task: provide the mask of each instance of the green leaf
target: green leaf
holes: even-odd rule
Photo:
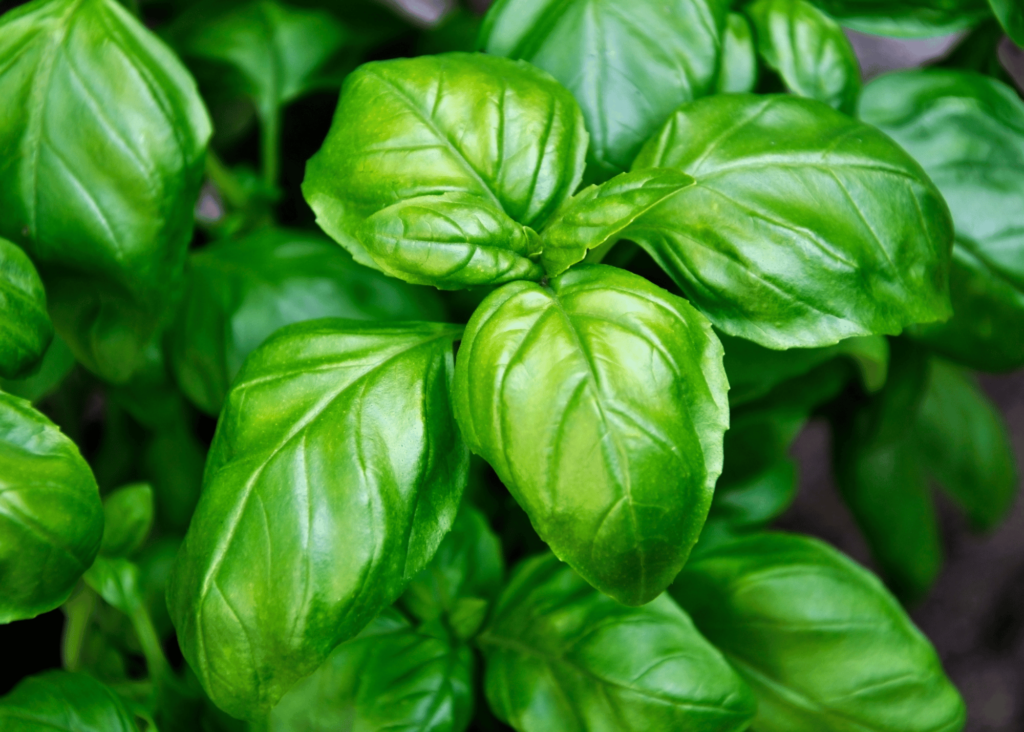
[[[739,540],[695,558],[685,567],[671,593],[692,617],[696,626],[727,658],[755,691],[759,709],[751,727],[759,732],[949,732],[962,729],[965,719],[964,703],[943,672],[937,654],[894,599],[873,575],[834,549],[814,539],[787,534],[761,534]]]
[[[1024,7],[1019,0],[989,0],[989,5],[1009,37],[1017,46],[1024,47]]]
[[[322,666],[285,696],[271,714],[268,723],[268,732],[334,732],[341,730],[368,732],[379,730],[415,730],[419,732],[462,732],[469,724],[473,703],[473,653],[467,645],[453,646],[444,639],[416,630],[395,610],[385,610],[357,638],[339,646]]]
[[[548,75],[526,63],[477,54],[454,53],[364,64],[346,79],[331,128],[321,150],[308,162],[302,190],[320,225],[333,238],[344,245],[362,265],[377,266],[353,234],[367,217],[401,200],[449,192],[470,194],[483,198],[521,224],[537,229],[578,186],[583,170],[588,137],[579,108],[572,96]]]
[[[838,24],[830,17],[805,0],[758,0],[745,8],[756,32],[758,50],[765,63],[779,74],[788,89],[798,95],[818,100],[848,114],[854,113],[860,88],[860,69],[854,50]]]
[[[1024,366],[1024,339],[1006,336],[1024,329],[1024,187],[1020,183],[1020,172],[1024,167],[1024,103],[1013,89],[989,77],[967,72],[934,69],[902,72],[881,77],[865,87],[860,107],[861,117],[885,131],[919,161],[949,203],[957,233],[951,277],[954,316],[949,322],[919,327],[913,333],[948,358],[983,370],[1007,370]]]
[[[0,96],[8,111],[0,123],[0,234],[21,245],[36,263],[46,285],[51,315],[58,331],[84,366],[112,382],[128,379],[176,296],[192,227],[210,124],[191,77],[170,50],[115,0],[39,0],[4,14],[0,24]]]
[[[540,280],[544,270],[529,258],[540,251],[539,238],[533,230],[514,221],[490,202],[473,194],[448,193],[442,195],[424,196],[403,200],[373,214],[360,226],[357,236],[380,270],[387,274],[413,284],[432,285],[442,289],[459,289],[483,285],[494,285],[518,279]]]
[[[600,265],[582,265],[552,279],[548,286],[525,282],[507,284],[486,299],[470,321],[459,352],[455,385],[455,412],[469,447],[491,464],[552,550],[598,589],[629,605],[645,604],[662,592],[683,565],[705,519],[722,458],[722,436],[729,422],[721,347],[706,320],[683,300],[624,270]]]
[[[758,78],[758,65],[753,32],[747,20],[740,13],[730,12],[727,17],[727,21],[722,41],[721,59],[715,89],[716,93],[744,93],[753,91]]]
[[[923,463],[936,479],[964,509],[975,526],[984,530],[991,529],[1006,516],[1018,492],[1018,486],[1014,455],[1006,426],[999,412],[980,390],[972,377],[954,366],[938,360],[932,360],[927,386],[915,426],[915,434]]]
[[[16,380],[7,380],[0,378],[0,390],[33,402],[37,402],[53,393],[74,368],[76,362],[72,353],[64,340],[55,335],[35,372],[24,378]]]
[[[789,96],[718,95],[682,106],[642,150],[633,167],[673,167],[691,174],[698,182],[646,214],[624,234],[644,247],[720,330],[773,349],[826,346],[852,336],[897,333],[909,324],[946,318],[949,314],[948,273],[952,226],[944,200],[917,164],[885,135],[815,101]]]
[[[571,198],[552,217],[541,232],[543,243],[542,262],[549,275],[555,276],[582,260],[588,251],[604,244],[612,244],[629,225],[656,205],[694,183],[690,176],[673,170],[652,169],[623,173],[600,185],[592,185]]]
[[[350,320],[326,319],[283,327],[247,359],[226,401],[208,461],[201,498],[178,556],[167,598],[182,650],[212,700],[231,715],[253,719],[263,716],[295,682],[315,670],[338,644],[356,635],[382,608],[393,602],[433,555],[453,521],[467,479],[468,455],[451,414],[452,342],[460,336],[461,327],[428,323],[370,324]]]
[[[80,576],[93,561],[99,549],[103,530],[103,509],[95,479],[74,443],[62,434],[57,427],[27,402],[0,392],[0,588],[0,624],[32,617],[55,608],[67,599]]]
[[[627,608],[591,589],[579,576],[548,553],[525,561],[517,568],[501,597],[492,620],[479,641],[486,660],[485,692],[493,712],[520,732],[585,732],[607,728],[627,732],[692,729],[710,732],[738,732],[747,728],[756,708],[749,689],[713,646],[695,629],[689,617],[665,594],[643,608]]]
[[[0,238],[0,378],[15,379],[26,377],[40,362],[53,339],[53,326],[47,313],[46,292],[33,264],[21,249],[5,239]]]
[[[189,423],[183,422],[154,433],[143,449],[142,458],[142,475],[152,486],[155,494],[156,518],[159,527],[179,537],[185,533],[199,497],[207,452],[205,445],[200,442],[192,431]]]
[[[814,0],[816,4],[840,22],[843,26],[860,32],[879,35],[915,38],[922,38],[943,36],[971,27],[989,15],[990,11],[985,0]]]
[[[7,732],[38,732],[43,729],[65,732],[139,732],[135,720],[118,695],[102,683],[83,673],[70,673],[63,671],[50,671],[23,679],[9,694],[0,699],[0,726]]]
[[[587,173],[601,180],[626,170],[642,144],[680,104],[712,92],[717,76],[721,37],[729,3],[719,0],[635,0],[626,6],[615,0],[498,0],[487,14],[480,36],[480,47],[492,54],[526,60],[548,72],[569,89],[580,103],[592,141],[589,163],[596,169]]]
[[[782,458],[761,471],[747,478],[728,482],[721,482],[717,488],[708,519],[720,519],[745,528],[763,526],[779,516],[790,506],[797,493],[797,470],[793,459]]]
[[[198,251],[189,257],[186,295],[168,337],[170,362],[180,387],[192,402],[209,414],[218,414],[230,385],[246,357],[278,328],[292,323],[324,317],[376,320],[444,319],[442,302],[430,291],[412,288],[355,264],[341,248],[320,235],[290,230],[270,229],[233,241],[219,241]]]
[[[104,529],[100,551],[103,555],[111,557],[127,557],[135,553],[147,539],[154,520],[154,497],[152,487],[144,482],[121,487],[106,496],[103,503],[104,517]]]

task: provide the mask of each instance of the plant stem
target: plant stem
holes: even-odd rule
[[[140,600],[133,603],[129,617],[139,639],[146,662],[150,679],[157,680],[168,677],[172,672],[145,604]]]
[[[96,602],[97,594],[87,586],[83,586],[80,592],[65,603],[63,608],[67,618],[62,639],[62,662],[65,669],[69,671],[79,671],[81,660],[81,654],[86,634]]]
[[[262,179],[268,190],[272,190],[276,187],[279,169],[281,123],[279,109],[268,110],[260,113],[260,133],[261,155]]]

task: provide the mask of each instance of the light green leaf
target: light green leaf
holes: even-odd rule
[[[949,317],[948,274],[952,226],[944,200],[918,165],[885,135],[816,101],[787,96],[717,95],[682,106],[643,148],[633,167],[672,167],[687,172],[698,181],[645,215],[624,234],[644,247],[720,330],[773,349],[826,346],[852,336],[897,333],[910,324]]]
[[[190,75],[171,52],[116,0],[38,0],[3,15],[0,21],[0,97],[7,112],[0,121],[0,231],[31,254],[45,283],[53,322],[80,362],[103,378],[116,382],[128,379],[177,295],[211,126]]]
[[[369,324],[351,320],[325,319],[284,327],[250,355],[229,394],[208,459],[201,498],[178,556],[167,601],[183,653],[212,700],[231,715],[253,719],[265,715],[293,684],[316,669],[338,644],[356,635],[380,610],[393,602],[433,555],[453,521],[467,479],[468,457],[451,413],[449,389],[453,368],[452,342],[460,336],[461,327],[427,323]]]
[[[641,605],[661,593],[683,565],[704,521],[721,464],[723,433],[729,423],[721,347],[706,320],[683,300],[624,270],[600,265],[582,265],[552,279],[548,286],[525,282],[507,284],[486,298],[470,321],[459,352],[455,386],[455,412],[469,447],[491,464],[552,550],[597,588],[626,604]]]
[[[29,258],[21,249],[5,239],[0,238],[0,378],[13,379],[26,377],[41,361],[53,338],[53,326],[47,313],[46,294],[38,274]]]
[[[969,28],[985,18],[990,12],[985,0],[815,0],[816,4],[839,21],[841,25],[860,32],[879,35],[915,38],[939,37]]]
[[[715,89],[716,93],[744,93],[753,91],[758,78],[758,63],[753,33],[749,23],[741,13],[730,12],[728,16],[722,43],[722,50],[719,70]]]
[[[746,729],[756,708],[749,689],[713,646],[699,634],[688,616],[665,594],[642,608],[627,608],[591,589],[579,576],[548,553],[525,561],[515,571],[480,642],[486,661],[485,691],[493,712],[521,732],[586,732],[609,729],[625,732],[690,729],[711,732],[738,732]]]
[[[758,705],[752,728],[762,732],[954,732],[962,729],[966,715],[962,700],[943,672],[937,654],[894,599],[873,575],[834,549],[814,539],[786,534],[760,534],[733,542],[695,558],[685,567],[671,593],[691,616],[697,628],[721,651],[756,693]]]
[[[154,497],[152,487],[144,482],[124,486],[108,494],[103,500],[104,520],[104,531],[100,550],[103,555],[111,557],[128,557],[138,550],[148,537],[154,521]]]
[[[49,671],[22,680],[9,694],[0,698],[0,727],[6,732],[39,732],[45,730],[64,732],[139,732],[135,719],[119,696],[101,682],[84,673],[70,673],[63,671]]]
[[[0,623],[29,618],[53,609],[67,599],[79,578],[93,561],[99,549],[103,530],[103,509],[95,479],[74,443],[62,434],[58,428],[26,401],[0,392],[0,588]]]

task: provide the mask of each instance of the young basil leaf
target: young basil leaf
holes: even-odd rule
[[[588,137],[580,110],[573,97],[547,74],[525,63],[477,54],[454,53],[364,64],[346,79],[331,128],[321,150],[308,162],[302,190],[320,225],[330,236],[348,248],[358,262],[375,268],[374,261],[352,234],[368,216],[397,202],[420,196],[456,192],[480,196],[521,224],[537,229],[578,186],[583,170]]]
[[[15,379],[24,377],[40,363],[53,338],[53,326],[47,313],[46,294],[38,274],[29,258],[21,249],[5,239],[0,238],[0,378]]]
[[[543,244],[542,262],[549,275],[555,276],[582,260],[588,251],[604,244],[613,244],[624,229],[656,205],[695,182],[689,175],[673,170],[651,169],[623,173],[600,185],[593,185],[581,191],[570,199],[548,221],[541,233]]]
[[[624,171],[643,143],[678,105],[711,92],[716,80],[721,39],[728,3],[721,0],[635,0],[626,6],[605,0],[500,0],[491,7],[481,30],[480,47],[492,54],[529,61],[548,72],[571,91],[580,104],[592,139],[589,162],[597,169],[589,174],[602,180]]]
[[[752,727],[760,732],[942,732],[961,729],[966,718],[963,701],[944,674],[935,651],[898,604],[873,575],[828,545],[808,537],[769,533],[747,537],[692,558],[670,591],[691,616],[697,628],[720,650],[755,691],[758,704]]]
[[[74,444],[52,422],[21,399],[0,392],[0,588],[0,623],[29,618],[57,607],[67,599],[80,576],[93,561],[99,549],[103,530],[103,509],[97,485],[90,469]]]
[[[449,386],[454,370],[452,346],[462,327],[428,323],[374,324],[338,319],[325,319],[284,327],[250,355],[230,391],[208,459],[202,494],[176,562],[167,600],[183,652],[212,700],[231,715],[253,719],[264,715],[296,681],[315,670],[338,644],[356,635],[381,609],[394,601],[431,558],[453,521],[467,479],[468,455],[451,414]]]
[[[434,292],[410,287],[354,264],[344,251],[322,236],[292,230],[268,229],[234,241],[221,240],[192,254],[188,260],[186,296],[168,335],[169,360],[181,389],[196,406],[210,414],[219,414],[229,386],[248,354],[279,328],[287,324],[324,317],[379,320],[443,319],[445,310]]]
[[[485,692],[493,713],[521,732],[563,731],[574,732],[613,728],[625,732],[645,730],[698,729],[710,732],[738,732],[747,728],[756,708],[750,691],[716,649],[699,634],[688,616],[665,594],[643,608],[627,608],[591,589],[583,580],[549,553],[525,561],[517,568],[499,600],[493,618],[478,641],[486,659]]]
[[[67,730],[71,732],[139,732],[135,720],[119,696],[104,684],[84,673],[70,673],[63,671],[50,671],[23,679],[9,694],[0,698],[0,727],[6,732],[38,732],[42,730]]]
[[[753,91],[758,77],[758,65],[753,32],[747,20],[740,13],[730,12],[727,17],[727,21],[722,41],[721,59],[715,89],[715,93],[744,93]]]
[[[624,603],[639,606],[661,593],[683,565],[705,519],[722,460],[722,436],[729,423],[721,346],[706,320],[685,301],[624,270],[600,265],[583,265],[552,279],[548,286],[525,282],[510,283],[488,297],[470,320],[459,353],[455,384],[455,412],[469,447],[488,461],[527,513],[542,540],[595,587]]]
[[[845,27],[868,34],[903,37],[934,37],[946,35],[969,28],[985,18],[990,12],[983,0],[815,0],[814,2],[839,21]]]
[[[15,380],[6,380],[0,377],[0,390],[33,402],[37,402],[53,393],[74,368],[76,362],[66,342],[55,334],[40,363],[35,372],[24,378]]]
[[[103,555],[111,557],[127,557],[135,553],[142,545],[148,537],[154,521],[154,497],[152,487],[146,482],[124,486],[108,494],[103,500],[104,520],[104,528],[100,551]]]
[[[967,72],[935,69],[903,72],[880,77],[865,88],[860,107],[861,116],[890,135],[920,162],[950,204],[957,233],[952,270],[953,318],[946,323],[921,326],[914,333],[945,356],[973,367],[988,370],[1012,369],[1024,365],[1024,339],[1006,336],[1024,329],[1024,186],[1020,186],[1020,172],[1024,167],[1024,104],[1013,89],[991,78]]]
[[[779,73],[787,88],[798,95],[816,99],[848,114],[854,113],[860,88],[860,69],[854,50],[838,24],[827,15],[806,0],[758,0],[744,9],[752,21],[756,32],[758,50],[767,65]]]
[[[387,274],[413,284],[432,285],[441,289],[459,289],[482,285],[494,285],[518,279],[540,280],[544,270],[529,258],[540,250],[540,240],[533,230],[514,221],[498,207],[473,194],[448,193],[443,195],[424,196],[403,200],[373,214],[360,226],[357,236],[380,270]]]
[[[296,685],[273,710],[268,721],[268,732],[291,732],[302,729],[311,732],[334,732],[338,730],[413,730],[419,732],[461,732],[468,727],[473,707],[473,653],[467,645],[453,646],[443,638],[416,630],[396,611],[388,609],[370,623],[360,636],[339,646],[316,672]]]
[[[924,396],[915,426],[915,435],[922,459],[928,470],[964,509],[974,525],[980,529],[991,529],[1006,516],[1017,494],[1018,485],[1013,450],[1001,415],[984,395],[970,375],[945,362],[933,359]]]
[[[1017,46],[1024,47],[1024,7],[1019,0],[989,0],[990,6],[1006,33]]]
[[[773,349],[825,346],[851,336],[898,333],[909,324],[949,317],[948,273],[952,226],[944,200],[918,165],[885,135],[816,101],[787,96],[718,95],[682,106],[643,148],[633,167],[673,167],[687,172],[698,181],[645,215],[624,234],[644,247],[720,330]]]
[[[10,238],[32,255],[46,284],[51,317],[81,363],[104,378],[117,383],[130,377],[175,296],[193,224],[193,208],[198,194],[210,124],[191,77],[171,52],[116,0],[40,0],[4,14],[0,22],[0,95],[7,111],[0,123],[0,235]]]

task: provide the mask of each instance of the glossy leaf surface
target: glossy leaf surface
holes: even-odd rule
[[[525,63],[477,54],[454,53],[364,64],[346,79],[331,129],[321,149],[308,163],[302,190],[320,225],[333,238],[343,244],[361,264],[376,265],[351,233],[370,215],[399,201],[426,195],[466,193],[483,198],[523,225],[537,228],[574,191],[582,177],[587,141],[582,115],[573,97],[547,74]]]
[[[540,280],[544,270],[529,257],[540,251],[540,242],[536,233],[511,219],[502,210],[486,200],[471,194],[449,193],[441,196],[422,196],[401,201],[370,216],[359,229],[359,239],[380,270],[413,284],[432,285],[442,289],[460,289],[474,286],[499,284],[518,279]]]
[[[729,423],[721,347],[706,320],[683,300],[626,271],[601,265],[584,265],[552,279],[547,287],[525,281],[508,284],[488,297],[471,319],[459,351],[455,389],[455,411],[469,447],[492,465],[551,549],[597,588],[626,604],[646,603],[663,591],[684,563],[704,521],[721,464],[722,435]]]
[[[971,27],[986,17],[990,11],[984,0],[876,0],[815,0],[815,2],[844,26],[864,33],[902,37],[935,37],[945,35]]]
[[[642,608],[628,608],[599,593],[555,557],[547,553],[521,563],[503,593],[491,621],[479,641],[486,659],[485,693],[494,713],[521,732],[539,732],[555,729],[572,732],[612,729],[623,731],[685,729],[703,732],[738,732],[746,729],[756,708],[750,690],[711,644],[695,629],[689,617],[665,594]]]
[[[758,61],[753,32],[747,19],[739,13],[732,12],[728,14],[722,42],[722,51],[719,70],[715,88],[716,93],[745,93],[753,91],[758,75]]]
[[[550,219],[541,233],[543,244],[542,261],[549,275],[556,276],[583,259],[588,251],[607,243],[611,244],[634,221],[656,205],[694,183],[691,177],[678,171],[652,169],[623,173],[600,185],[593,185],[581,191],[571,199]]]
[[[966,716],[962,700],[943,672],[937,654],[894,599],[873,575],[834,549],[814,539],[786,534],[762,534],[739,540],[691,560],[671,590],[700,630],[726,657],[754,690],[759,705],[752,727],[762,732],[949,732],[962,729]]]
[[[899,333],[908,324],[946,318],[949,314],[948,273],[952,228],[945,202],[917,164],[885,135],[816,101],[787,96],[720,95],[682,106],[641,152],[633,167],[673,167],[691,174],[697,182],[644,216],[625,235],[643,246],[720,330],[772,348],[825,346],[856,335]]]
[[[788,89],[798,95],[818,100],[848,114],[854,113],[860,88],[860,69],[854,50],[839,25],[807,0],[758,0],[744,9],[752,21],[756,33],[758,51],[766,63],[779,74]]]
[[[0,588],[0,624],[31,617],[55,608],[67,599],[80,576],[93,561],[99,549],[103,530],[103,510],[96,482],[89,467],[73,442],[63,435],[57,427],[27,402],[0,392]]]
[[[0,237],[0,378],[13,379],[24,377],[39,364],[53,338],[53,326],[47,313],[46,292],[33,264],[25,253],[11,242]]]
[[[63,671],[51,671],[24,679],[8,694],[0,699],[0,727],[6,732],[38,732],[42,730],[59,730],[63,732],[139,732],[135,719],[117,694],[99,681],[84,673],[70,673]]]
[[[0,122],[0,234],[20,245],[33,257],[47,286],[50,311],[57,329],[84,366],[111,381],[123,381],[131,375],[175,296],[191,232],[210,124],[191,77],[172,53],[119,3],[112,0],[54,0],[26,4],[0,18],[0,95],[8,112]]]
[[[176,562],[167,600],[184,654],[213,701],[233,716],[255,718],[264,715],[296,681],[315,670],[338,644],[356,635],[429,561],[453,521],[467,477],[468,457],[451,413],[449,388],[453,368],[452,341],[460,336],[461,327],[427,323],[373,324],[326,318],[283,328],[248,358],[230,393],[208,459],[202,495]]]
[[[104,522],[104,529],[100,552],[107,556],[129,556],[139,549],[148,537],[153,524],[155,510],[153,490],[149,484],[141,483],[121,487],[107,495],[103,500]]]
[[[481,31],[480,46],[490,54],[526,60],[545,70],[566,86],[580,103],[592,139],[590,161],[596,169],[590,176],[604,179],[627,169],[642,144],[680,104],[709,93],[716,81],[721,39],[728,3],[717,0],[637,0],[626,6],[614,0],[500,0],[489,11]]]
[[[397,611],[385,610],[356,638],[338,647],[318,670],[295,687],[272,712],[268,725],[269,732],[335,732],[340,729],[355,732],[375,732],[382,730],[429,732],[461,732],[468,727],[473,705],[473,652],[467,645],[454,646],[441,635],[434,635],[415,629]]]
[[[920,162],[950,205],[957,233],[951,277],[954,316],[949,322],[921,327],[914,332],[946,356],[978,369],[1003,370],[1024,366],[1024,339],[1006,336],[1024,329],[1024,184],[1019,173],[1024,167],[1024,103],[1011,88],[989,77],[971,73],[938,69],[904,72],[883,76],[866,86],[860,107],[861,117],[884,130]]]
[[[279,328],[292,323],[324,317],[379,320],[443,319],[443,307],[436,295],[424,289],[413,288],[355,264],[345,252],[322,236],[292,230],[270,229],[233,241],[218,241],[189,256],[186,295],[168,337],[170,360],[177,380],[185,394],[206,413],[218,414],[230,385],[247,355]]]

